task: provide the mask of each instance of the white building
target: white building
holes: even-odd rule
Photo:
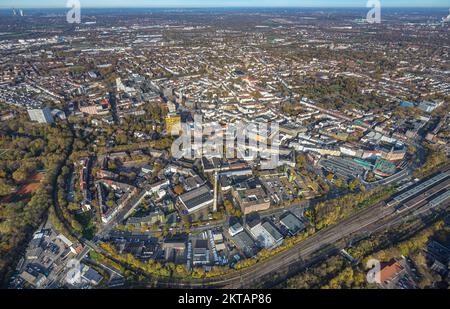
[[[282,244],[283,240],[283,237],[279,231],[269,222],[263,222],[265,223],[260,223],[252,227],[250,231],[252,235],[259,244],[263,247],[267,249],[272,249]]]
[[[28,110],[28,114],[30,118],[31,121],[35,121],[39,123],[45,123],[50,124],[54,122],[54,119],[51,112],[49,108],[46,107],[42,109],[34,109]]]

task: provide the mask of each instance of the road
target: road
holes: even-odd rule
[[[134,192],[136,193],[131,193],[129,200],[125,202],[125,204],[111,220],[107,223],[103,225],[96,235],[95,240],[99,240],[108,235],[111,230],[118,224],[123,221],[126,217],[142,200],[146,193],[146,192],[143,188],[139,191]]]
[[[407,218],[416,217],[422,214],[426,210],[413,210],[403,213],[397,213],[391,207],[386,207],[384,201],[362,210],[357,213],[333,226],[322,229],[313,235],[289,249],[265,261],[259,262],[253,266],[237,272],[217,278],[206,279],[202,281],[185,281],[166,279],[160,280],[157,287],[176,288],[225,288],[229,289],[244,288],[252,288],[259,285],[264,282],[273,281],[277,274],[284,271],[288,271],[292,268],[300,269],[305,267],[314,262],[323,260],[332,254],[346,247],[359,233],[363,232],[367,235],[379,230],[387,228],[399,223]],[[150,287],[137,283],[131,287]],[[444,205],[445,208],[450,205]]]
[[[427,210],[414,210],[406,214],[399,214],[395,212],[390,208],[384,206],[384,203],[379,203],[343,221],[337,225],[320,231],[294,247],[266,262],[253,270],[246,273],[237,280],[231,280],[224,285],[225,288],[235,288],[252,287],[255,282],[264,282],[263,278],[271,277],[280,269],[285,269],[291,265],[298,264],[299,260],[305,261],[311,258],[315,252],[317,252],[324,248],[328,248],[319,256],[325,257],[339,249],[343,249],[346,245],[346,240],[350,240],[356,232],[364,231],[369,234],[380,229],[393,226],[395,224],[400,223],[406,218],[416,217]],[[341,246],[337,245],[344,240]]]
[[[380,203],[363,210],[351,217],[346,219],[334,226],[324,229],[309,237],[292,248],[284,252],[265,262],[261,263],[261,266],[242,275],[239,280],[233,280],[223,287],[232,288],[250,287],[255,282],[287,266],[295,264],[302,260],[307,260],[314,253],[324,248],[329,247],[330,252],[336,250],[336,244],[341,241],[350,236],[354,233],[362,230],[374,223],[395,214],[392,209],[384,207],[384,203]]]
[[[386,207],[384,201],[362,210],[335,225],[319,231],[293,247],[265,261],[259,262],[255,265],[238,272],[234,272],[229,275],[221,277],[202,280],[191,280],[182,281],[169,278],[165,279],[158,279],[157,287],[184,288],[250,288],[265,282],[271,282],[280,271],[289,271],[290,267],[300,269],[310,264],[327,258],[330,254],[346,247],[348,243],[355,237],[357,233],[372,233],[376,231],[390,227],[412,217],[416,217],[429,210],[430,206],[426,206],[422,209],[414,209],[401,213],[395,212],[393,208]],[[84,244],[96,251],[103,251],[91,242],[84,241]],[[137,283],[131,287],[150,287]]]
[[[414,210],[399,214],[395,212],[393,208],[386,207],[384,201],[362,210],[333,226],[323,229],[287,250],[276,255],[268,260],[260,262],[253,266],[230,274],[222,277],[192,281],[184,281],[172,279],[158,279],[158,286],[163,287],[179,288],[188,287],[200,287],[205,288],[209,287],[222,288],[240,288],[253,287],[256,283],[267,282],[269,278],[273,278],[275,274],[292,266],[298,267],[299,262],[306,265],[312,261],[326,258],[332,252],[345,247],[345,243],[358,232],[364,231],[369,233],[377,230],[381,228],[390,226],[401,221],[409,216],[418,216],[422,213]],[[79,256],[83,257],[91,249],[103,253],[108,256],[106,252],[97,247],[95,243],[81,239],[80,241],[86,246],[84,252]],[[128,213],[129,209],[134,203],[130,203],[115,217],[118,219],[122,218]],[[99,236],[104,235],[114,226],[115,222],[111,222],[101,231]],[[54,190],[54,198],[57,215],[60,215],[58,209],[56,194],[58,190]],[[67,159],[71,152],[71,146],[69,149]],[[61,220],[66,223],[63,217]],[[213,226],[207,226],[208,229]]]

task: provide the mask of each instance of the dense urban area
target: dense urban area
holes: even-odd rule
[[[449,13],[447,9],[384,9],[381,24],[369,24],[365,19],[367,10],[353,9],[84,9],[80,25],[66,23],[66,10],[16,10],[0,10],[0,279],[4,288],[140,288],[144,287],[307,288],[448,288],[450,275],[450,60]],[[223,156],[224,148],[204,151],[220,138],[238,139],[237,123],[274,125],[266,137],[256,130],[230,156]],[[197,156],[174,157],[173,146],[200,115],[203,123],[200,132],[200,148],[193,149]],[[269,151],[276,150],[278,164],[273,168],[264,168],[265,154],[250,155],[253,140],[260,142],[267,137]],[[381,261],[380,281],[370,283],[366,279],[369,258]]]

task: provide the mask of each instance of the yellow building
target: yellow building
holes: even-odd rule
[[[169,116],[165,118],[166,128],[167,133],[173,135],[178,135],[181,130],[181,117],[177,115],[178,116]]]

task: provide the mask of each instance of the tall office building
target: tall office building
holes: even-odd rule
[[[45,123],[50,124],[54,122],[54,120],[50,110],[48,107],[46,107],[42,109],[36,109],[28,110],[28,114],[30,118],[31,121],[36,121],[40,123]]]

